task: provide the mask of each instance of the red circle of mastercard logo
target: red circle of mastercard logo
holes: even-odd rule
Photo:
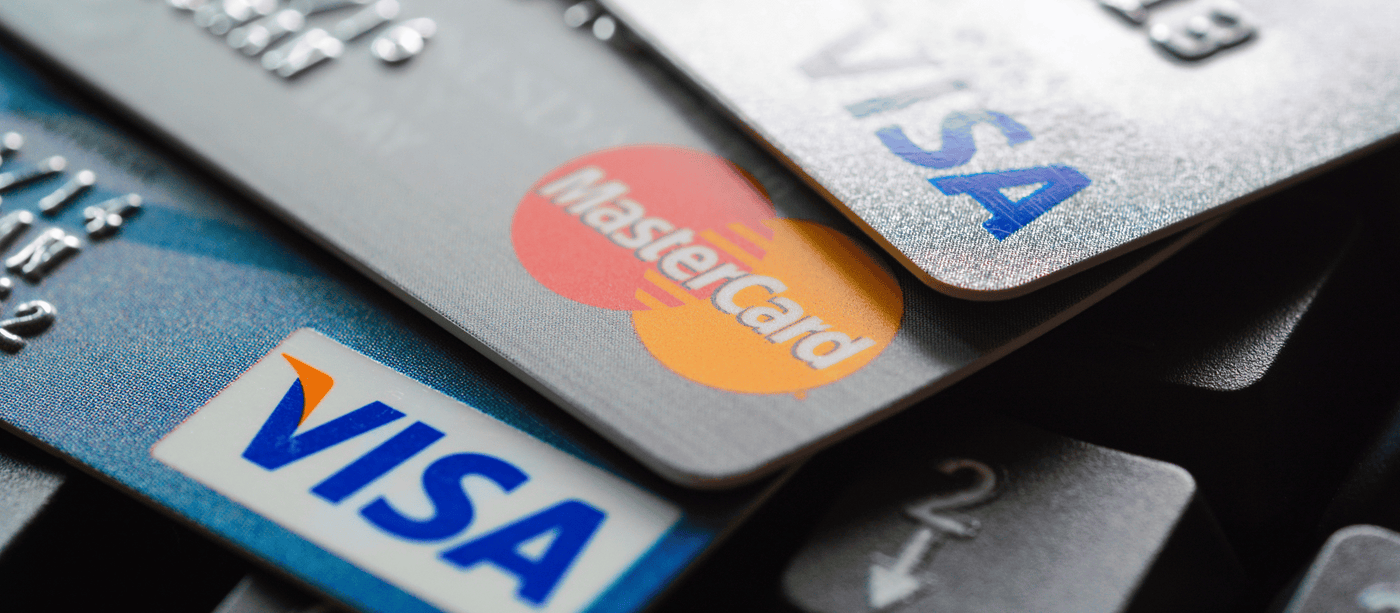
[[[651,145],[609,149],[572,160],[543,177],[521,200],[512,222],[512,240],[518,258],[535,279],[559,295],[599,308],[630,311],[636,332],[652,355],[674,372],[699,383],[724,390],[748,393],[801,393],[849,375],[879,355],[897,333],[903,312],[903,296],[895,278],[873,257],[846,235],[817,223],[776,217],[767,198],[734,166],[711,154],[674,147]]]

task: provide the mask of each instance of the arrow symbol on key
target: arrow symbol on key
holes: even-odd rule
[[[899,555],[888,567],[877,563],[871,565],[869,579],[869,605],[877,610],[883,609],[912,595],[921,587],[921,583],[911,572],[934,545],[935,533],[931,528],[921,527],[904,546]]]
[[[976,535],[980,526],[975,520],[962,521],[945,516],[933,515],[926,512],[916,516],[923,524],[905,544],[897,558],[884,564],[878,562],[871,565],[868,588],[869,604],[876,610],[880,610],[910,597],[922,587],[921,581],[913,575],[913,571],[933,548],[943,542],[939,535],[970,538]],[[887,560],[887,556],[876,554]],[[910,510],[912,515],[917,508]]]
[[[968,470],[976,476],[976,480],[963,490],[931,496],[905,508],[905,514],[921,524],[918,529],[903,546],[897,558],[890,560],[887,556],[876,553],[877,562],[871,565],[868,584],[868,603],[874,610],[879,611],[909,598],[923,587],[923,582],[912,573],[934,547],[942,543],[944,537],[971,538],[976,536],[981,526],[976,519],[951,517],[940,512],[977,505],[994,497],[997,485],[996,472],[984,463],[967,459],[954,459],[941,462],[936,469],[948,476]]]

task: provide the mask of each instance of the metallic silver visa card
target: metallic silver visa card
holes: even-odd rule
[[[705,0],[602,0],[644,39],[718,100],[911,271],[942,293],[985,301],[1020,295],[1268,191],[1395,134],[1400,125],[1400,4],[1389,0],[1098,0]]]
[[[762,476],[966,376],[1069,317],[1190,241],[1190,234],[1170,238],[1031,296],[995,304],[974,304],[940,295],[892,266],[818,196],[650,62],[623,54],[564,24],[558,3],[515,0],[413,0],[254,2],[47,0],[0,4],[0,24],[302,229],[670,480],[694,486],[725,487]]]

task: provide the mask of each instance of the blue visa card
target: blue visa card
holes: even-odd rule
[[[775,487],[776,481],[724,492],[689,492],[657,478],[515,378],[278,222],[120,125],[91,113],[8,54],[0,54],[0,264],[0,419],[3,425],[348,606],[379,611],[634,611],[645,607]]]

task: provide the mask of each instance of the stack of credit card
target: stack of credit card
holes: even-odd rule
[[[1016,383],[1052,377],[995,363],[1187,249],[1252,242],[1246,225],[1287,237],[1318,208],[1277,202],[1311,177],[1346,186],[1330,168],[1384,149],[1400,129],[1400,7],[1374,0],[1266,4],[1217,1],[904,2],[436,0],[42,0],[0,4],[0,425],[248,558],[257,569],[228,593],[221,611],[285,600],[378,611],[642,611],[694,569],[707,586],[706,553],[742,569],[720,543],[755,513],[827,481],[826,507],[806,509],[804,536],[765,583],[778,605],[807,611],[1222,610],[1254,580],[1209,506],[1212,488],[1138,438],[1072,427],[1073,411],[1027,409],[1040,396]],[[1262,380],[1312,300],[1356,245],[1367,215],[1349,208],[1290,277],[1251,299],[1286,297],[1296,313],[1240,387]],[[16,468],[15,535],[64,499],[63,469]],[[1044,398],[1073,398],[1083,352],[1063,354]],[[1201,334],[1245,346],[1234,319]],[[1234,353],[1207,367],[1242,372]],[[956,393],[934,395],[990,366]]]

